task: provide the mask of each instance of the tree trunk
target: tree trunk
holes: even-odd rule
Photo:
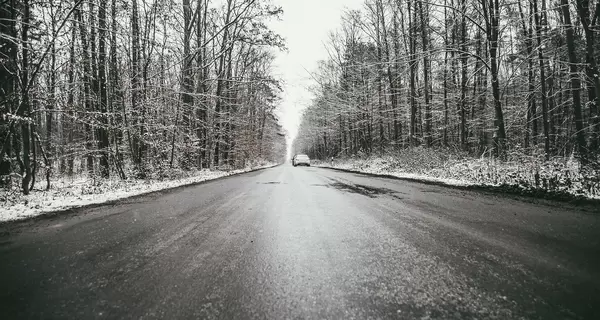
[[[448,115],[449,117],[448,94],[448,57],[449,53],[448,46],[449,48],[448,33],[448,25],[447,4],[447,0],[444,0],[444,55],[443,78],[443,94],[444,116],[444,120],[443,135],[442,142],[444,147],[448,147],[448,126],[449,122]]]
[[[29,37],[30,15],[30,7],[29,0],[23,0],[22,5],[23,9],[21,33],[22,32],[21,42],[22,49],[21,82],[21,104],[22,102],[21,114],[19,114],[23,119],[21,125],[21,133],[23,149],[23,163],[24,175],[22,181],[22,188],[23,194],[28,195],[30,191],[30,184],[32,177],[32,173],[30,159],[30,143],[31,139],[30,132],[30,124],[31,108],[29,96]]]
[[[120,87],[120,82],[118,72],[117,47],[117,9],[116,0],[112,0],[111,25],[110,56],[110,66],[109,70],[110,74],[110,93],[108,106],[111,117],[110,125],[112,128],[112,140],[115,147],[114,161],[118,173],[121,179],[127,179],[123,168],[123,157],[120,151],[120,144],[122,143],[123,135],[123,119],[122,115],[125,110],[125,105],[123,102],[123,93]]]
[[[550,154],[550,136],[549,129],[548,106],[547,88],[546,84],[545,63],[542,44],[542,21],[540,13],[538,9],[538,4],[537,0],[533,0],[534,17],[536,28],[536,35],[538,56],[540,72],[541,93],[542,107],[542,114],[544,138],[544,146],[545,156],[548,161]]]
[[[51,57],[50,64],[50,75],[49,97],[46,106],[47,111],[46,114],[46,140],[45,143],[47,153],[48,151],[48,156],[52,157],[54,154],[52,142],[53,143],[52,135],[53,137],[53,123],[54,111],[56,103],[56,59],[56,46],[54,42],[49,45],[51,46],[50,53]],[[51,10],[51,24],[52,34],[56,34],[56,14],[52,8]],[[50,172],[51,166],[46,168],[47,172]],[[44,147],[41,143],[39,147]]]
[[[492,93],[494,100],[494,106],[495,116],[494,123],[496,131],[495,136],[495,148],[497,156],[504,157],[506,154],[506,134],[501,101],[500,89],[498,73],[499,73],[498,63],[498,56],[499,22],[500,12],[498,0],[482,0],[483,10],[486,16],[486,31],[489,45],[490,65],[490,69],[492,81]]]
[[[416,45],[416,36],[417,36],[411,11],[411,7],[412,1],[409,1],[407,6],[408,8],[408,26],[410,37],[409,42],[410,80],[409,84],[410,88],[410,134],[409,132],[410,145],[414,147],[418,145],[416,134],[417,125],[416,116],[417,112],[416,99],[416,78],[417,68]]]
[[[192,11],[189,0],[183,0],[184,23],[183,46],[183,64],[181,69],[182,75],[181,95],[183,111],[182,116],[184,149],[181,159],[181,165],[183,168],[188,169],[190,165],[192,153],[191,150],[192,149],[190,137],[192,124],[192,119],[193,97],[191,94],[193,91],[192,64],[193,60],[190,51],[192,24]]]
[[[207,130],[207,100],[205,97],[207,90],[206,84],[207,78],[204,71],[207,67],[203,65],[207,63],[206,58],[206,46],[204,43],[206,40],[208,5],[205,0],[198,0],[197,5],[196,13],[198,17],[196,31],[197,41],[196,45],[197,65],[198,66],[197,77],[196,92],[199,96],[199,105],[197,115],[199,122],[196,134],[200,144],[200,151],[198,155],[198,165],[200,169],[208,166],[206,162],[207,138],[208,131]]]
[[[461,68],[460,98],[459,107],[460,123],[459,127],[460,145],[463,151],[468,151],[467,138],[466,108],[467,108],[466,102],[467,80],[468,82],[467,73],[467,65],[468,61],[467,46],[467,39],[466,16],[467,13],[466,0],[461,0],[460,4],[461,8],[460,40],[461,42],[460,46],[461,48],[460,58]]]
[[[377,7],[376,32],[377,44],[376,42],[377,50],[377,58],[379,63],[382,67],[379,70],[377,77],[378,110],[379,142],[379,151],[382,155],[385,147],[384,120],[384,110],[386,101],[383,95],[383,70],[385,70],[382,65],[387,64],[388,66],[388,74],[389,72],[389,58],[384,61],[383,52],[383,43],[385,42],[387,47],[387,40],[384,33],[385,27],[385,20],[382,3],[378,0],[376,7]],[[386,52],[388,51],[386,47]]]
[[[423,65],[424,87],[425,113],[425,134],[424,132],[426,146],[429,147],[431,146],[432,138],[431,125],[432,117],[431,113],[430,96],[431,88],[430,90],[429,71],[430,67],[429,58],[428,32],[429,28],[429,16],[424,12],[423,7],[423,1],[419,1],[419,8],[421,23],[421,34],[423,50]],[[427,6],[425,11],[428,9]]]
[[[394,136],[394,143],[397,145],[401,145],[401,141],[400,122],[398,119],[398,115],[399,103],[398,104],[400,89],[400,65],[399,60],[400,54],[400,46],[398,30],[398,8],[394,8],[393,29],[393,34],[392,34],[394,50],[393,73],[391,71],[389,74],[390,87],[392,103],[393,117],[393,124],[394,128],[393,132]]]
[[[108,159],[109,155],[109,140],[107,128],[108,128],[108,111],[107,107],[108,99],[106,73],[106,47],[105,43],[106,39],[106,31],[108,26],[106,22],[106,1],[100,1],[98,16],[98,28],[99,32],[98,37],[99,44],[98,47],[98,84],[100,93],[99,100],[99,110],[100,114],[98,131],[98,146],[100,154],[99,164],[101,177],[108,178],[110,173],[109,163]]]
[[[140,89],[140,35],[137,0],[132,0],[132,15],[131,19],[132,27],[132,46],[131,51],[132,59],[131,94],[132,124],[133,128],[128,128],[128,134],[132,136],[130,144],[132,159],[136,168],[138,178],[144,178],[146,174],[143,162],[143,153],[142,151],[143,137],[138,135],[138,131],[136,130],[136,126],[139,125],[139,118],[141,114],[139,105]]]
[[[577,149],[581,159],[584,164],[587,162],[587,153],[586,145],[581,102],[580,93],[581,89],[581,85],[577,66],[579,62],[576,55],[575,42],[575,37],[572,23],[571,21],[570,8],[567,0],[561,0],[561,6],[565,27],[567,46],[568,51],[570,75],[571,83],[573,106],[576,134]]]

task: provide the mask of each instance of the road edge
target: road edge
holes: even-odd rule
[[[78,211],[93,209],[106,206],[112,206],[117,205],[121,202],[154,195],[159,194],[164,194],[176,191],[179,189],[201,185],[206,183],[213,182],[242,175],[261,171],[278,167],[282,165],[282,163],[271,166],[255,168],[248,171],[235,173],[223,176],[171,187],[163,189],[150,191],[103,202],[71,207],[63,209],[55,210],[44,212],[38,215],[26,217],[22,219],[0,221],[0,238],[8,232],[8,229],[12,229],[23,225],[27,225],[46,220],[64,217],[70,214],[77,215]]]

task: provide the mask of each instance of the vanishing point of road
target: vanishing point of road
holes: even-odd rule
[[[548,201],[544,202],[317,168],[306,168],[282,166],[152,194],[94,208],[85,208],[49,218],[0,226],[0,319],[600,319],[600,215],[576,207]]]

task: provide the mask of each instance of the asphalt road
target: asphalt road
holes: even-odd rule
[[[600,319],[600,215],[553,202],[533,203],[509,197],[328,170],[327,169],[282,166],[147,196],[38,221],[0,227],[0,319],[137,319],[383,319]]]

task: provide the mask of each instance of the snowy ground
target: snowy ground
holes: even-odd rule
[[[520,190],[524,193],[542,191],[551,194],[564,194],[592,199],[600,199],[600,183],[597,174],[593,172],[585,176],[579,172],[578,163],[572,159],[557,159],[550,161],[540,161],[531,158],[523,159],[514,159],[504,162],[487,159],[473,159],[443,155],[430,151],[417,148],[398,154],[391,154],[383,156],[359,157],[348,159],[337,159],[332,162],[315,162],[316,166],[329,167],[372,174],[394,176],[400,178],[419,180],[454,186],[481,186],[508,187],[514,190]]]
[[[48,191],[35,190],[45,185],[45,181],[40,181],[30,195],[26,196],[22,195],[17,187],[7,191],[1,191],[0,198],[0,221],[20,220],[37,216],[45,213],[69,209],[94,204],[99,204],[143,194],[177,187],[250,171],[274,166],[276,164],[267,164],[261,166],[229,171],[215,171],[205,170],[187,173],[187,177],[169,180],[120,180],[116,179],[92,181],[87,177],[83,176],[71,177],[65,177],[60,179],[52,180],[52,189]]]
[[[401,170],[394,170],[388,166],[388,162],[381,158],[368,161],[360,160],[342,160],[344,161],[337,160],[333,162],[317,162],[316,166],[328,168],[333,168],[378,175],[386,175],[399,178],[433,182],[453,186],[466,186],[475,185],[475,183],[466,180],[451,178],[436,177],[431,175],[417,173],[405,172]]]
[[[443,178],[431,176],[430,175],[413,173],[398,171],[386,170],[386,168],[382,166],[362,166],[350,161],[345,161],[336,163],[334,162],[332,167],[330,162],[327,163],[323,162],[316,165],[320,167],[333,168],[379,175],[386,175],[404,179],[432,182],[453,186],[468,186],[475,185],[475,183],[465,180],[449,178]]]

